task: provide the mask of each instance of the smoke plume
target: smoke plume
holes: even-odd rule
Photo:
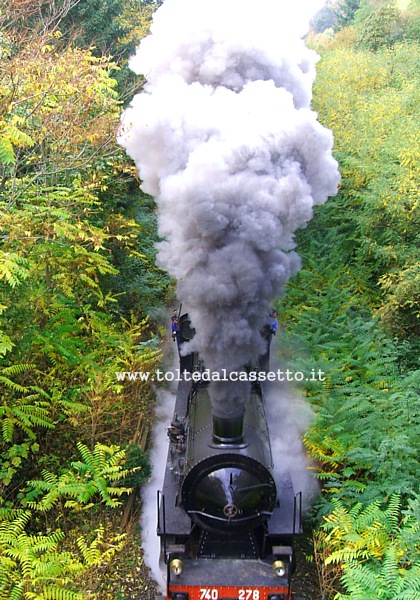
[[[281,295],[288,278],[299,269],[300,261],[295,251],[294,232],[311,220],[314,205],[322,203],[336,193],[339,177],[337,165],[331,154],[333,140],[331,132],[319,124],[316,113],[310,107],[317,55],[305,47],[301,37],[306,28],[289,20],[287,12],[291,2],[271,0],[166,0],[155,14],[150,35],[142,41],[129,66],[147,78],[143,93],[137,94],[123,116],[119,141],[135,161],[142,180],[142,189],[156,198],[159,216],[159,234],[164,240],[158,247],[158,261],[177,281],[177,295],[186,305],[197,333],[192,343],[211,370],[238,370],[264,352],[260,330],[267,321],[271,299]],[[216,412],[222,410],[223,399],[216,398]]]
[[[153,469],[151,478],[146,485],[142,487],[142,515],[141,519],[142,535],[142,544],[144,551],[144,562],[150,568],[152,576],[163,593],[165,589],[165,579],[159,563],[160,555],[160,545],[156,534],[157,526],[157,491],[161,490],[165,472],[168,450],[167,425],[172,420],[175,403],[175,392],[162,388],[157,390],[156,422],[153,429],[150,458]]]

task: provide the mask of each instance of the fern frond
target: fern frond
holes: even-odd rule
[[[22,598],[23,592],[23,583],[12,584],[10,591],[8,591],[8,599],[11,600],[19,600]]]
[[[2,368],[2,374],[10,377],[13,376],[23,373],[29,370],[32,370],[36,368],[36,365],[31,363],[23,364],[15,364],[5,367]]]
[[[0,329],[0,357],[3,357],[14,348],[14,344],[9,336],[5,334]]]
[[[0,523],[0,539],[5,540],[9,538],[9,535],[16,537],[21,534],[24,530],[32,515],[30,511],[24,510],[17,511],[13,511],[6,515]]]
[[[12,380],[0,374],[0,382],[2,383],[8,388],[18,392],[23,393],[27,392],[28,390],[27,388],[18,384]]]
[[[5,252],[0,252],[0,280],[5,279],[8,284],[13,288],[23,282],[29,275],[29,264],[27,259],[15,253]]]
[[[15,424],[13,420],[8,418],[4,418],[2,424],[2,432],[3,440],[7,443],[8,443],[12,442],[13,438],[14,430],[14,426]]]
[[[56,548],[60,542],[64,539],[65,535],[60,529],[56,531],[52,532],[47,536],[39,535],[30,535],[26,536],[27,541],[28,543],[35,553],[44,553],[48,551]]]
[[[400,522],[401,516],[401,500],[399,495],[393,494],[389,501],[388,507],[386,511],[387,516],[387,520],[385,520],[385,525],[387,528],[387,532],[390,534],[397,528]]]
[[[0,164],[6,165],[10,165],[15,163],[15,158],[14,149],[12,144],[10,140],[3,135],[0,135]]]
[[[393,546],[391,546],[386,550],[381,571],[381,575],[385,584],[389,591],[393,592],[396,585],[396,581],[399,575],[398,561],[396,548]]]

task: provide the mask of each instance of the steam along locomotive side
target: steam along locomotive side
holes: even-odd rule
[[[289,475],[275,478],[265,407],[264,390],[257,380],[250,387],[245,413],[241,418],[218,417],[213,414],[209,394],[211,383],[200,374],[200,364],[196,354],[188,354],[180,357],[180,372],[186,374],[178,385],[173,419],[168,430],[169,448],[163,488],[158,494],[158,533],[161,545],[161,560],[166,570],[166,599],[178,600],[291,600],[291,579],[294,568],[294,539],[301,531],[301,493],[295,493]],[[194,334],[187,315],[182,315],[178,334],[180,343],[186,343]]]

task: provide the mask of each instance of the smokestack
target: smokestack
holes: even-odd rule
[[[244,441],[244,415],[237,417],[218,417],[213,414],[213,435],[212,440],[214,445],[243,445]]]
[[[244,423],[245,407],[248,401],[250,394],[250,387],[249,382],[225,380],[223,381],[212,381],[209,388],[210,397],[212,401],[213,423],[213,429],[212,440],[214,445],[243,445],[246,441],[244,438]]]

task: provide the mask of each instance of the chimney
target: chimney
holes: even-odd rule
[[[243,446],[244,442],[244,415],[237,417],[219,417],[213,414],[213,434],[212,441],[215,446],[225,445],[234,446]]]

